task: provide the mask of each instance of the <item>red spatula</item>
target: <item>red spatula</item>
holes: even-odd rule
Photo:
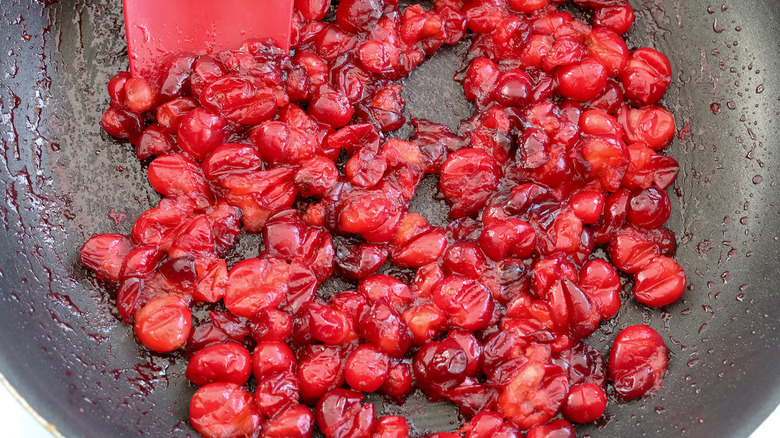
[[[153,81],[157,79],[161,65],[169,55],[184,52],[203,54],[237,48],[248,38],[274,39],[279,46],[288,51],[289,45],[293,0],[123,0],[126,32],[131,73]]]

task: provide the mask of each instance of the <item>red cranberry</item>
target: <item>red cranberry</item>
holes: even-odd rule
[[[372,437],[373,438],[409,438],[409,426],[405,418],[400,416],[384,416],[377,419]]]
[[[177,131],[177,138],[181,150],[198,160],[201,160],[220,144],[224,143],[227,138],[228,132],[228,125],[227,120],[207,109],[199,107],[189,112],[182,118]]]
[[[495,160],[484,151],[477,149],[462,149],[449,155],[447,159],[442,166],[439,186],[442,192],[451,205],[450,216],[456,218],[473,215],[484,206],[492,192],[499,183],[500,171]]]
[[[619,292],[622,288],[619,276],[613,267],[606,261],[599,259],[593,259],[585,263],[580,271],[580,277],[578,285],[591,301],[595,302],[601,313],[601,320],[608,319],[614,316],[620,308],[621,303]]]
[[[468,330],[478,330],[486,327],[491,320],[494,308],[494,303],[489,290],[479,282],[459,275],[451,275],[437,284],[433,292],[433,302],[447,314],[453,324]]]
[[[151,300],[139,310],[135,318],[134,328],[136,336],[143,345],[153,351],[160,353],[171,352],[183,346],[189,336],[192,325],[192,317],[189,307],[184,303],[183,299],[173,295],[166,295]]]
[[[675,260],[668,257],[660,256],[646,265],[635,274],[635,285],[633,291],[634,297],[641,303],[654,307],[661,307],[672,303],[678,300],[684,294],[686,283],[686,276],[683,270]]]
[[[252,336],[258,343],[267,342],[281,342],[285,341],[292,331],[292,321],[289,315],[276,309],[267,308],[259,311],[255,317],[249,322],[249,329]]]
[[[120,273],[125,258],[133,248],[129,238],[119,234],[102,234],[91,237],[83,246],[80,251],[80,257],[83,264],[87,267],[95,272],[98,277],[111,282],[118,282],[120,279]]]
[[[198,107],[198,104],[196,100],[191,98],[181,97],[169,101],[161,105],[157,108],[156,117],[157,122],[167,133],[172,134],[176,133],[182,118],[188,113]]]
[[[345,381],[343,359],[343,354],[337,347],[317,345],[304,348],[298,355],[297,375],[299,382],[301,397],[305,403],[316,403],[327,391],[341,386]]]
[[[562,411],[564,416],[571,421],[582,423],[589,423],[595,421],[603,415],[607,404],[607,398],[603,389],[597,385],[586,383],[585,384],[577,385],[571,387],[562,407]]]
[[[375,346],[370,344],[361,344],[358,348],[351,353],[347,358],[345,376],[347,384],[355,390],[365,392],[373,392],[379,389],[384,383],[387,377],[389,364],[389,360],[387,356]]]
[[[650,48],[640,48],[633,52],[624,71],[620,74],[620,79],[623,85],[626,99],[631,103],[637,106],[643,106],[656,104],[662,98],[671,82],[671,66],[667,57],[662,53]]]
[[[510,8],[515,11],[520,12],[527,14],[530,14],[543,8],[548,4],[549,0],[507,0],[507,3]]]
[[[620,75],[625,69],[629,60],[629,51],[623,39],[616,33],[607,29],[594,29],[586,37],[585,44],[589,52],[589,56],[602,64],[606,69],[607,73],[610,78],[614,78]]]
[[[542,425],[554,417],[565,398],[568,388],[568,380],[560,368],[554,365],[544,365],[540,363],[529,361],[518,370],[514,377],[499,396],[497,404],[500,412],[510,419],[522,429],[530,429],[535,426]]]
[[[620,35],[622,35],[629,30],[634,21],[635,17],[634,9],[629,5],[618,5],[613,6],[596,8],[593,15],[592,22],[594,27],[606,28],[611,30]]]
[[[526,438],[576,438],[576,433],[572,424],[567,421],[562,419],[554,420],[545,425],[542,425],[531,428],[527,433]]]
[[[385,394],[398,400],[402,400],[407,395],[411,392],[413,383],[411,366],[404,362],[400,362],[390,366],[387,377],[380,390]]]
[[[229,271],[228,282],[225,298],[225,305],[229,311],[237,315],[252,318],[262,309],[276,306],[282,302],[288,290],[289,268],[286,262],[275,259],[259,259],[255,258],[244,260],[238,263]]]
[[[318,21],[323,19],[328,11],[331,3],[331,0],[295,0],[294,4],[296,10],[300,12],[304,19],[310,21]]]
[[[197,352],[191,357],[186,370],[186,377],[196,385],[201,386],[215,382],[226,382],[241,385],[245,384],[251,375],[252,367],[252,361],[249,352],[242,345],[232,342],[210,345]]]
[[[570,98],[582,102],[588,101],[596,97],[606,87],[608,74],[607,70],[601,63],[594,59],[588,58],[578,64],[566,65],[556,70],[556,75],[559,85],[558,92],[561,96]]]
[[[314,417],[311,411],[307,406],[300,404],[293,404],[276,415],[268,419],[263,423],[262,432],[264,438],[310,438],[314,430]]]
[[[661,337],[656,331],[645,325],[637,325],[628,327],[620,332],[615,340],[610,353],[608,370],[610,379],[613,383],[618,396],[625,400],[634,400],[661,386],[668,361],[668,350]]]
[[[262,378],[257,379],[257,385],[255,391],[255,402],[258,409],[264,416],[272,417],[282,412],[290,406],[297,404],[299,397],[299,387],[298,380],[295,374],[289,371],[285,371],[277,373],[269,374]]]
[[[110,135],[117,138],[129,140],[134,143],[143,130],[144,125],[143,120],[140,115],[129,111],[112,107],[110,107],[102,114],[101,125],[106,132]]]
[[[343,29],[349,32],[367,32],[372,29],[382,14],[384,1],[380,0],[344,0],[339,2],[336,12],[336,23]]]
[[[315,94],[310,103],[308,109],[309,113],[319,122],[338,128],[348,124],[354,113],[354,109],[345,95],[335,91],[328,91],[322,92],[322,88],[321,91]]]
[[[646,228],[655,228],[664,224],[669,218],[671,214],[671,203],[668,194],[664,191],[652,187],[642,190],[637,189],[633,192],[629,204],[629,208],[627,216],[627,221],[634,225]]]
[[[205,437],[212,438],[231,436],[252,436],[259,429],[262,419],[254,404],[252,396],[245,388],[233,383],[211,383],[198,389],[190,400],[190,420],[196,430]]]
[[[295,363],[295,356],[292,350],[283,342],[264,342],[257,344],[252,353],[252,369],[255,379],[259,380],[270,375],[291,370]]]
[[[328,392],[317,402],[316,413],[317,425],[326,438],[344,438],[348,437],[361,438],[371,438],[375,421],[373,404],[369,403],[361,405],[363,397],[362,393],[338,388]]]
[[[152,85],[142,78],[138,77],[127,78],[124,84],[121,94],[123,101],[125,107],[133,112],[140,113],[150,110],[153,106],[157,97],[157,93]]]

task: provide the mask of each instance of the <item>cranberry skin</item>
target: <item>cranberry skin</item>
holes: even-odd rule
[[[500,75],[498,66],[495,62],[483,57],[475,59],[470,63],[462,83],[467,100],[474,102],[481,106],[486,105],[494,99],[493,93]]]
[[[661,337],[655,330],[645,325],[637,325],[628,327],[619,333],[614,342],[610,353],[608,365],[608,378],[613,382],[616,394],[621,398],[628,401],[636,399],[661,386],[668,361],[668,350]]]
[[[601,320],[612,318],[620,309],[621,301],[618,291],[622,290],[620,279],[614,267],[604,260],[598,259],[593,259],[585,263],[580,271],[580,275],[578,286],[601,311]]]
[[[135,317],[134,331],[142,345],[153,351],[160,353],[170,352],[182,347],[187,340],[192,326],[192,316],[189,308],[181,298],[173,295],[164,295],[151,300],[139,310]]]
[[[320,156],[317,156],[300,162],[300,166],[295,175],[295,183],[303,197],[321,197],[334,186],[339,176],[338,170],[334,162],[326,157]]]
[[[389,359],[385,354],[372,344],[362,344],[348,356],[346,363],[345,378],[348,385],[357,391],[368,392],[373,392],[379,389],[383,384],[387,377],[389,365]]]
[[[243,260],[235,265],[228,274],[228,284],[224,301],[225,305],[229,311],[237,315],[250,318],[255,316],[261,309],[275,307],[280,304],[288,292],[289,266],[286,262],[275,259],[262,259],[253,258]]]
[[[319,122],[337,128],[342,127],[348,124],[354,114],[354,109],[346,96],[336,91],[328,91],[322,92],[322,89],[316,93],[309,104],[308,109],[309,114]]]
[[[439,185],[440,189],[451,205],[450,216],[455,219],[475,214],[483,207],[498,185],[501,171],[494,159],[486,151],[479,149],[461,149],[449,155],[442,166]]]
[[[372,437],[373,438],[409,438],[409,426],[405,418],[400,416],[384,416],[377,419]]]
[[[606,408],[607,402],[607,398],[603,389],[596,385],[589,383],[577,385],[571,387],[562,408],[562,413],[568,420],[579,423],[589,423],[595,421],[602,416]]]
[[[371,402],[361,406],[363,395],[357,392],[339,388],[328,391],[318,402],[315,411],[315,415],[319,429],[327,438],[371,438],[375,421],[374,406]]]
[[[454,339],[448,338],[442,341],[429,342],[423,345],[414,358],[412,367],[417,384],[431,396],[437,398],[443,396],[446,392],[455,388],[463,382],[467,376],[468,366],[468,355]]]
[[[453,324],[467,330],[479,330],[485,328],[490,323],[494,308],[494,303],[489,289],[477,281],[460,275],[451,275],[440,282],[435,286],[432,297],[434,304],[446,313]]]
[[[268,342],[283,342],[289,337],[292,330],[292,320],[289,315],[279,310],[271,308],[267,308],[259,311],[255,317],[249,323],[249,328],[251,336],[259,343]]]
[[[530,77],[522,70],[510,70],[502,73],[498,78],[494,92],[496,102],[503,106],[514,107],[519,107],[528,103],[531,98],[532,90],[532,82]]]
[[[294,4],[296,10],[300,12],[304,19],[308,21],[319,21],[325,18],[330,6],[331,2],[330,0],[295,0]]]
[[[361,280],[375,273],[386,261],[388,257],[388,250],[382,245],[371,244],[342,241],[336,248],[335,259],[337,269],[340,274],[349,279],[356,280]]]
[[[634,21],[635,17],[634,9],[629,5],[616,5],[616,6],[597,8],[593,12],[592,23],[594,28],[606,28],[611,30],[620,35],[622,35],[629,30]]]
[[[485,254],[495,261],[501,261],[508,255],[519,258],[526,258],[530,256],[535,246],[536,238],[536,233],[532,226],[526,222],[519,219],[510,218],[505,220],[496,220],[491,222],[483,228],[479,238],[480,247]]]
[[[128,237],[120,234],[102,234],[91,237],[80,249],[80,254],[81,262],[88,268],[94,271],[97,277],[115,283],[120,280],[120,275],[125,257],[133,250],[133,245]]]
[[[200,95],[200,101],[203,106],[221,115],[231,121],[245,125],[254,125],[262,122],[274,116],[277,112],[278,104],[277,98],[273,90],[254,79],[233,75],[226,75],[214,81],[205,88]]]
[[[316,403],[327,391],[342,386],[345,380],[344,372],[343,353],[336,347],[331,346],[313,345],[303,349],[298,356],[297,375],[299,382],[301,398],[305,402],[311,404]]]
[[[386,298],[382,298],[360,317],[359,324],[359,330],[360,336],[378,347],[385,353],[391,357],[398,358],[402,357],[407,351],[411,345],[412,341],[412,336],[411,332],[399,314],[395,311]]]
[[[108,134],[114,137],[127,140],[134,142],[141,134],[144,127],[144,123],[142,118],[139,114],[130,112],[126,110],[110,107],[103,113],[101,120],[101,125]]]
[[[190,420],[195,429],[206,438],[219,438],[245,436],[253,436],[260,426],[262,419],[254,404],[253,396],[243,387],[233,383],[211,383],[198,389],[190,400]]]
[[[271,417],[279,413],[289,406],[299,401],[299,387],[298,380],[295,374],[288,371],[268,375],[262,379],[258,379],[255,391],[255,399],[257,408],[264,416]]]
[[[602,187],[611,192],[617,191],[620,187],[628,167],[630,157],[624,143],[617,137],[603,135],[605,136],[591,136],[582,138],[577,144],[578,158],[581,157],[581,162],[586,174],[591,178],[598,180]]]
[[[199,107],[189,112],[182,118],[177,131],[177,138],[180,148],[186,153],[198,160],[202,160],[215,148],[227,139],[229,129],[227,120],[205,108]]]
[[[576,438],[576,433],[574,428],[571,423],[562,419],[554,420],[545,425],[537,426],[530,429],[525,438]]]
[[[129,72],[121,71],[112,77],[107,84],[107,88],[110,99],[110,106],[118,108],[124,108],[124,86],[127,80],[132,77]]]
[[[669,218],[671,214],[671,202],[668,195],[665,191],[652,187],[642,190],[635,189],[629,202],[629,208],[627,216],[627,221],[634,225],[646,228],[655,228],[664,224]]]
[[[226,382],[242,385],[247,382],[251,374],[252,369],[251,365],[252,361],[249,353],[242,345],[232,342],[227,342],[208,346],[193,355],[188,363],[185,377],[197,385],[201,386],[215,382]]]
[[[200,56],[193,64],[193,70],[190,80],[191,90],[194,97],[199,97],[205,88],[213,82],[228,73],[227,71],[221,62],[209,56]]]
[[[198,107],[198,104],[196,100],[191,98],[181,97],[169,101],[159,106],[156,112],[156,119],[158,124],[169,134],[175,134],[177,130],[182,118],[191,111]]]
[[[663,96],[671,83],[671,66],[667,57],[659,51],[649,48],[640,48],[633,52],[624,71],[620,74],[620,79],[623,85],[625,98],[630,103],[638,107],[656,104]]]
[[[504,416],[495,412],[488,410],[483,410],[472,418],[470,422],[463,426],[465,433],[465,438],[521,438],[522,434],[518,428],[510,422],[505,420]]]
[[[150,110],[153,106],[157,97],[157,93],[153,86],[144,79],[139,77],[133,77],[127,79],[124,83],[122,93],[124,106],[132,112],[141,113]]]
[[[197,163],[181,154],[172,154],[157,157],[149,166],[147,173],[150,185],[158,192],[166,196],[193,196],[198,197],[210,195],[210,191],[206,182]]]
[[[263,438],[312,438],[314,427],[314,416],[311,411],[307,406],[300,404],[295,404],[287,408],[276,415],[268,419],[263,423],[262,434]]]
[[[574,64],[561,67],[557,69],[555,74],[559,84],[558,88],[558,92],[561,96],[573,99],[581,102],[585,102],[594,98],[603,91],[607,84],[608,73],[605,67],[595,59],[589,58],[578,64]]]
[[[661,307],[672,303],[678,300],[684,293],[687,280],[684,272],[677,262],[670,258],[663,256],[659,256],[645,266],[635,274],[635,285],[633,291],[634,296],[639,302],[652,307]]]
[[[607,29],[593,29],[591,33],[586,36],[585,44],[588,49],[590,57],[598,61],[605,67],[610,78],[614,78],[620,75],[625,69],[629,60],[629,50],[624,41],[619,35],[612,31]]]
[[[499,397],[497,403],[500,412],[515,423],[522,429],[527,429],[544,424],[555,416],[565,397],[568,390],[568,379],[561,369],[554,365],[546,365],[533,361],[528,361],[517,370],[512,380],[508,383]]]
[[[380,18],[384,9],[383,0],[346,0],[340,1],[336,12],[336,23],[344,30],[350,32],[367,32],[371,30]]]
[[[539,10],[543,8],[548,4],[549,0],[507,0],[507,4],[509,8],[515,11],[520,12],[527,14],[530,14]]]
[[[383,393],[398,400],[400,400],[411,392],[413,386],[412,369],[408,363],[400,362],[389,367],[387,378],[380,389]]]
[[[265,342],[257,344],[252,354],[252,370],[253,374],[258,381],[267,376],[274,374],[291,370],[296,362],[294,353],[284,342]]]
[[[175,152],[178,148],[175,141],[171,135],[167,133],[161,125],[153,124],[147,127],[139,137],[135,143],[135,149],[137,158],[142,160],[156,155],[171,154]]]
[[[624,140],[628,143],[643,143],[654,150],[660,150],[669,144],[673,139],[675,132],[675,124],[674,117],[667,111],[659,107],[647,107],[636,109],[625,106],[620,109],[618,116],[618,120],[623,128],[624,134]]]
[[[202,162],[201,166],[204,175],[207,179],[212,181],[227,175],[252,172],[262,169],[263,165],[262,159],[255,148],[249,145],[236,143],[228,143],[217,146]]]
[[[138,278],[143,279],[152,276],[159,266],[159,264],[165,255],[165,252],[159,248],[154,246],[138,246],[128,252],[123,261],[120,273],[120,279],[123,280],[130,278]]]

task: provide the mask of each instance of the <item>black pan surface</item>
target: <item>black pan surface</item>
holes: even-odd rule
[[[109,100],[104,85],[113,73],[127,66],[120,0],[0,0],[0,189],[5,193],[0,208],[0,372],[39,413],[64,437],[164,437],[194,434],[187,422],[187,401],[194,388],[183,379],[184,361],[146,354],[135,344],[130,327],[119,323],[113,309],[114,290],[99,282],[79,265],[78,248],[93,233],[128,232],[135,218],[159,199],[145,180],[145,171],[128,145],[109,139],[99,128],[99,116]],[[638,19],[628,41],[635,46],[652,45],[670,55],[676,78],[665,102],[677,118],[679,134],[667,151],[683,165],[673,193],[674,213],[668,226],[678,234],[678,259],[689,275],[689,290],[681,301],[659,311],[628,305],[593,337],[594,344],[606,348],[614,334],[627,325],[646,323],[659,330],[673,353],[664,388],[654,397],[625,404],[611,402],[604,421],[579,429],[579,436],[746,437],[780,402],[779,342],[780,302],[776,294],[780,278],[780,199],[777,139],[780,134],[780,3],[775,0],[734,1],[686,0],[633,0]],[[462,67],[453,53],[463,46],[438,54],[409,78],[405,89],[409,113],[455,126],[471,112],[451,74]],[[418,395],[403,407],[385,406],[386,411],[409,414],[418,432],[454,430],[459,423],[454,409],[446,404],[428,404]],[[436,182],[431,178],[419,192],[413,208],[439,222],[446,217],[446,206],[432,199]],[[256,255],[256,236],[242,236],[235,255]]]

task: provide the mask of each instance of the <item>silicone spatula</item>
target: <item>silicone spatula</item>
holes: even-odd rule
[[[273,39],[285,50],[289,49],[290,30],[292,17],[293,0],[123,0],[126,33],[131,73],[154,81],[159,77],[159,69],[168,56],[182,52],[191,52],[199,55],[238,48],[248,38]]]

